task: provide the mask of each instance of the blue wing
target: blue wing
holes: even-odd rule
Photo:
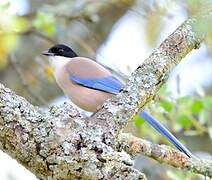
[[[104,77],[105,78],[88,79],[81,78],[77,76],[70,76],[70,80],[77,84],[81,85],[85,87],[89,88],[106,92],[114,94],[118,94],[123,87],[123,85],[119,80],[112,76]]]
[[[140,116],[154,128],[160,133],[164,136],[179,150],[185,154],[190,158],[191,157],[193,157],[191,152],[182,144],[180,142],[174,135],[170,133],[168,129],[164,128],[166,127],[164,126],[150,115],[148,114],[144,111],[142,112],[140,112]]]
[[[81,85],[85,87],[110,93],[114,94],[118,94],[123,87],[123,85],[119,80],[112,76],[104,77],[106,78],[90,79],[85,79],[75,76],[70,76],[70,80],[77,84]],[[146,122],[147,122],[160,133],[164,136],[178,149],[183,152],[189,157],[193,156],[192,155],[191,152],[176,139],[161,123],[156,120],[150,115],[144,111],[140,113],[140,116],[144,118]]]

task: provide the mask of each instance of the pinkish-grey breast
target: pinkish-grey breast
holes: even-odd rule
[[[111,75],[111,73],[106,69],[102,66],[95,62],[87,58],[75,57],[77,58],[72,58],[68,63],[57,72],[56,77],[57,75],[56,80],[57,82],[64,92],[72,101],[74,103],[81,108],[87,111],[95,112],[96,110],[100,108],[105,101],[113,96],[112,94],[84,87],[80,85],[78,85],[74,83],[70,80],[70,76],[77,76],[81,78],[93,79],[94,78],[101,78],[106,77]]]

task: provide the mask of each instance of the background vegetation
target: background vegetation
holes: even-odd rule
[[[56,84],[52,75],[53,72],[45,58],[40,56],[42,51],[57,43],[64,43],[70,45],[80,55],[92,58],[105,65],[119,76],[125,80],[128,75],[138,66],[138,62],[145,59],[151,51],[181,23],[185,19],[190,16],[196,16],[200,10],[204,9],[210,1],[190,0],[183,1],[163,0],[156,1],[128,0],[111,0],[107,1],[89,0],[66,1],[52,0],[38,1],[28,0],[2,0],[0,3],[0,82],[12,89],[18,94],[24,97],[33,104],[43,107],[48,107],[53,104],[57,104],[66,100],[62,92]],[[207,31],[207,37],[203,46],[195,52],[192,52],[175,70],[170,77],[169,83],[161,89],[160,93],[148,107],[149,111],[159,120],[169,128],[177,137],[183,141],[190,150],[199,156],[212,159],[212,95],[212,63],[211,59],[212,45],[212,34],[211,27],[212,23],[206,22],[202,18],[202,21],[194,27],[199,31]],[[186,173],[161,165],[156,162],[143,157],[138,157],[135,165],[138,169],[142,169],[149,177],[149,179],[189,179],[201,179],[202,177],[190,173]],[[137,117],[134,121],[130,123],[126,131],[158,143],[169,143],[153,130],[145,123]],[[8,168],[3,179],[23,179],[26,175],[15,171],[11,162],[2,153],[0,162],[1,174],[6,162],[9,168]]]

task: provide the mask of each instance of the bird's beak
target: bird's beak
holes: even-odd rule
[[[54,53],[49,53],[48,51],[44,51],[43,50],[42,55],[49,56],[54,56]]]

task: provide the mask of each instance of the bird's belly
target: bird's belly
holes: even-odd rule
[[[81,108],[87,111],[94,112],[98,110],[102,106],[105,101],[113,96],[112,94],[107,93],[96,90],[91,89],[83,87],[78,85],[73,85],[75,86],[71,88],[69,92],[66,92],[66,93],[72,101],[75,104]]]
[[[58,84],[62,89],[65,94],[70,98],[72,102],[82,109],[86,110],[87,111],[94,112],[98,110],[103,104],[105,101],[113,96],[113,94],[107,93],[100,91],[84,87],[71,82],[71,80],[69,80],[69,75],[65,70],[61,71],[58,70],[55,74],[56,80]]]

